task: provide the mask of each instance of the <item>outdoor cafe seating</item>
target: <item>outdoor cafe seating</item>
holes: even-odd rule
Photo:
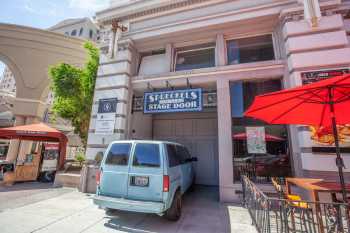
[[[261,191],[256,183],[252,182],[247,176],[242,176],[243,194],[243,203],[247,208],[251,216],[253,221],[259,232],[303,232],[307,233],[350,232],[350,214],[349,203],[345,203],[339,199],[333,199],[342,192],[341,185],[337,182],[332,182],[321,179],[282,177],[271,177],[271,186],[275,189],[275,193]],[[298,190],[303,190],[308,193],[309,198],[303,195],[299,195]],[[321,196],[329,196],[330,201],[326,201],[319,197]],[[346,188],[349,193],[350,190],[350,184],[346,184]]]

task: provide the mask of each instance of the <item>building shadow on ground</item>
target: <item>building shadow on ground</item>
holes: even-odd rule
[[[149,214],[136,213],[114,210],[110,210],[106,211],[106,216],[104,226],[108,228],[123,232],[140,233],[166,233],[189,232],[212,233],[226,233],[231,232],[230,220],[227,205],[223,204],[219,202],[219,192],[217,187],[200,186],[196,186],[194,191],[185,194],[183,198],[183,209],[181,218],[176,222],[169,221],[161,216]]]

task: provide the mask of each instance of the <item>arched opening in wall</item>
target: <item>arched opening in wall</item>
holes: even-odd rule
[[[9,127],[13,126],[15,122],[15,117],[12,111],[13,106],[13,102],[16,95],[16,83],[13,72],[10,67],[0,60],[0,128]],[[5,159],[9,148],[10,140],[4,140],[0,139],[0,160]]]

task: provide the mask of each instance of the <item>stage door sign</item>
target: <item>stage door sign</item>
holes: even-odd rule
[[[144,113],[163,113],[186,112],[198,112],[202,111],[202,88],[192,89],[177,90],[154,92],[146,92],[144,95]]]

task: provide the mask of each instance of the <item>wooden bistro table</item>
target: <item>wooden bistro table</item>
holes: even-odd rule
[[[324,179],[302,178],[286,178],[286,192],[287,194],[291,194],[291,185],[294,185],[304,189],[308,191],[311,197],[311,201],[315,203],[316,215],[318,219],[320,230],[320,232],[324,232],[320,206],[317,202],[321,201],[320,200],[319,195],[321,193],[329,193],[332,197],[332,198],[334,202],[335,194],[337,193],[341,193],[342,189],[340,183],[334,182],[324,181]],[[346,184],[346,188],[348,193],[350,194],[350,184]]]

